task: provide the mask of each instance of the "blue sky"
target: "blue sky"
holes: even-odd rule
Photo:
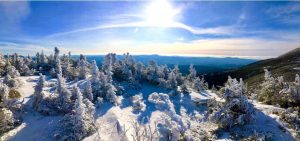
[[[63,52],[71,51],[74,54],[104,54],[109,52],[139,54],[183,55],[184,56],[232,56],[250,58],[264,58],[275,57],[283,53],[300,46],[300,2],[219,2],[185,1],[171,1],[161,0],[159,1],[146,1],[80,2],[30,2],[26,1],[16,2],[0,2],[0,48],[2,54],[18,52],[22,54],[33,54],[37,51],[43,50],[47,53],[51,53],[54,46],[60,47]]]

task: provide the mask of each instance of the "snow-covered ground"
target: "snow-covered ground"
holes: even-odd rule
[[[122,104],[119,106],[114,106],[109,103],[105,103],[99,108],[97,108],[95,115],[98,132],[84,139],[85,141],[106,140],[133,140],[132,136],[134,133],[134,123],[137,122],[145,125],[150,124],[150,127],[154,127],[156,120],[165,115],[163,111],[156,109],[155,104],[148,101],[148,97],[152,92],[163,93],[167,93],[169,92],[158,87],[147,84],[142,84],[142,89],[138,90],[124,89],[128,92],[122,96]],[[0,140],[19,141],[54,141],[53,134],[58,122],[63,116],[44,116],[32,110],[30,100],[34,91],[34,87],[38,78],[37,76],[32,76],[30,77],[21,77],[21,80],[25,83],[19,89],[23,96],[24,100],[23,104],[24,108],[22,115],[23,119],[23,123],[21,125],[5,134]],[[202,128],[202,130],[208,130],[216,127],[212,124],[211,124],[205,120],[205,113],[207,112],[207,108],[204,103],[207,99],[214,98],[221,100],[218,96],[210,91],[206,91],[199,93],[193,91],[189,95],[185,94],[180,94],[169,97],[174,106],[175,112],[181,117],[184,124],[190,123],[193,129]],[[236,130],[246,136],[255,132],[260,133],[269,133],[273,135],[275,140],[294,140],[288,130],[284,130],[284,126],[279,119],[277,115],[272,114],[272,110],[285,110],[273,106],[261,104],[257,102],[253,101],[257,112],[256,117],[257,117],[256,121]],[[131,96],[141,93],[146,105],[145,111],[135,112],[132,107]],[[225,132],[222,139],[227,140],[229,135]],[[48,86],[45,90],[51,93],[52,88]],[[55,83],[55,80],[48,80],[48,83]],[[70,83],[67,85],[74,85],[74,83]]]

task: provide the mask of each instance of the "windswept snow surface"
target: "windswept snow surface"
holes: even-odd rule
[[[154,92],[167,94],[170,92],[163,89],[143,82],[141,90],[135,90],[129,89],[125,84],[123,85],[127,93],[121,96],[122,102],[120,106],[114,106],[109,103],[104,103],[101,107],[96,109],[95,117],[98,130],[95,134],[85,138],[84,141],[112,140],[112,141],[119,140],[133,140],[132,135],[134,134],[134,130],[133,126],[135,122],[146,125],[150,125],[154,129],[156,120],[160,119],[162,116],[166,116],[166,112],[156,109],[155,104],[148,102],[148,96]],[[22,112],[23,122],[21,125],[5,134],[0,140],[19,141],[33,141],[37,140],[42,141],[54,141],[53,134],[58,122],[63,116],[44,116],[32,110],[31,105],[31,99],[38,76],[32,76],[30,77],[21,77],[22,81],[24,81],[24,85],[19,89],[24,98],[23,113]],[[173,95],[169,94],[170,100],[173,104],[176,114],[180,116],[184,125],[188,126],[192,129],[200,129],[209,131],[211,129],[216,128],[216,125],[209,123],[205,116],[208,108],[206,107],[205,103],[208,99],[213,98],[222,101],[218,96],[210,91],[204,91],[200,93],[192,91],[190,94],[183,94]],[[257,120],[254,122],[241,128],[237,129],[237,132],[242,132],[245,136],[258,132],[270,133],[270,134],[274,135],[274,140],[293,140],[291,135],[288,131],[281,128],[283,125],[276,115],[272,115],[271,110],[279,108],[261,104],[254,101],[253,103],[257,110],[257,115],[256,113]],[[143,99],[146,105],[145,111],[138,112],[133,110],[131,99],[132,96],[139,94],[142,93]],[[228,140],[229,133],[225,132],[219,140]],[[48,86],[45,90],[46,92],[53,93],[54,89]],[[84,82],[80,81],[78,82],[68,83],[69,86]],[[47,80],[47,83],[55,83],[55,79]]]

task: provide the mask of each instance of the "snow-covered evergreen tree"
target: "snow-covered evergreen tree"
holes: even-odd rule
[[[40,103],[44,98],[43,88],[45,87],[46,79],[45,81],[45,76],[41,74],[40,75],[40,76],[37,82],[37,86],[36,84],[33,97],[33,108],[36,109],[37,109]]]
[[[60,59],[59,56],[60,51],[56,46],[54,49],[54,59],[53,57],[54,61],[53,59],[54,63],[58,62],[56,61]]]
[[[168,74],[167,86],[170,90],[171,89],[177,90],[177,86],[178,82],[177,84],[176,74],[172,71]]]
[[[192,81],[195,79],[196,79],[197,74],[196,69],[195,69],[193,64],[191,64],[189,68],[189,73],[188,78],[191,82]]]
[[[264,77],[265,79],[263,83],[261,84],[261,88],[259,92],[258,99],[260,101],[270,104],[272,103],[274,97],[272,96],[276,95],[276,81],[274,77],[272,77],[270,72],[266,69],[264,69],[265,73]]]
[[[83,93],[85,98],[90,99],[88,100],[93,101],[93,96],[94,98],[93,94],[91,82],[88,80],[86,80],[86,83],[84,87],[84,92]]]
[[[181,75],[180,70],[178,66],[179,65],[175,65],[173,70],[172,70],[175,74],[178,85],[182,85],[184,82],[182,74]]]
[[[137,63],[136,63],[134,67],[135,67],[134,77],[136,79],[134,80],[141,81],[143,77],[143,73],[144,67],[143,63],[139,62]]]
[[[100,74],[99,69],[95,60],[93,60],[92,63],[91,78],[91,83],[94,85],[98,83],[99,83],[100,79],[99,81]]]
[[[110,67],[111,67],[115,64],[117,59],[116,58],[116,54],[112,53],[107,54],[104,58],[104,60],[102,64],[102,71],[103,69],[106,73],[106,70]],[[113,68],[110,69],[113,70]]]
[[[120,104],[120,100],[118,96],[116,94],[116,89],[113,85],[112,83],[107,83],[106,87],[105,85],[106,91],[106,98],[107,100],[115,105],[119,105]]]
[[[217,108],[217,110],[213,112],[211,119],[216,123],[217,123],[220,128],[224,128],[227,129],[232,127],[236,125],[243,125],[253,121],[255,118],[255,110],[253,106],[248,100],[246,94],[246,90],[242,80],[238,81],[229,77],[229,78],[225,86],[225,91],[223,95],[223,97],[225,100],[225,102],[221,104],[219,108]]]
[[[201,78],[201,80],[198,76],[194,81],[194,85],[193,83],[194,86],[193,86],[196,91],[200,92],[204,90],[205,90],[204,83],[204,78]]]
[[[57,77],[57,85],[58,101],[58,108],[63,112],[68,112],[70,110],[71,102],[71,95],[72,95],[70,91],[67,88],[64,77],[60,74],[58,74]]]
[[[146,76],[148,81],[158,83],[159,78],[157,73],[158,71],[158,67],[155,61],[151,60],[151,62],[150,60],[147,68],[147,76]]]
[[[79,73],[79,77],[78,75],[79,79],[86,79],[88,75],[88,66],[87,68],[88,64],[84,56],[82,55],[80,55],[84,57],[80,57],[81,59],[79,61],[78,65]]]
[[[294,86],[295,84],[294,96],[299,99],[300,99],[300,78],[298,74],[296,74],[295,79]]]
[[[72,113],[66,114],[61,121],[60,125],[61,129],[59,133],[59,139],[64,140],[81,140],[85,137],[89,135],[90,135],[96,131],[96,127],[95,127],[93,115],[94,110],[93,105],[91,102],[84,100],[82,94],[77,86],[73,86],[73,93],[76,93],[76,98],[75,104],[73,110],[75,111]]]

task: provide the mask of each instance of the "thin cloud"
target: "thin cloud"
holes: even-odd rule
[[[53,50],[47,47],[34,44],[28,44],[20,43],[22,44],[11,42],[4,42],[0,41],[0,49],[2,50],[1,53],[6,54],[18,53],[22,55],[32,54],[38,51],[42,51],[42,49],[45,53],[49,53]]]
[[[236,32],[235,28],[232,26],[224,26],[208,28],[202,28],[194,27],[187,25],[183,23],[177,22],[172,22],[168,23],[165,25],[158,25],[149,23],[145,21],[140,21],[142,22],[132,22],[117,24],[106,24],[93,27],[92,27],[77,29],[70,31],[57,33],[46,36],[46,38],[52,38],[61,36],[66,35],[83,32],[87,32],[92,31],[104,29],[120,28],[141,27],[154,27],[173,28],[183,29],[187,31],[188,31],[193,34],[199,35],[203,34],[222,35],[230,35]]]
[[[298,3],[292,3],[294,4],[289,4],[276,7],[272,7],[266,10],[267,15],[268,14],[274,19],[280,22],[287,24],[299,24],[300,22],[299,15],[298,15],[300,11],[300,4]]]

